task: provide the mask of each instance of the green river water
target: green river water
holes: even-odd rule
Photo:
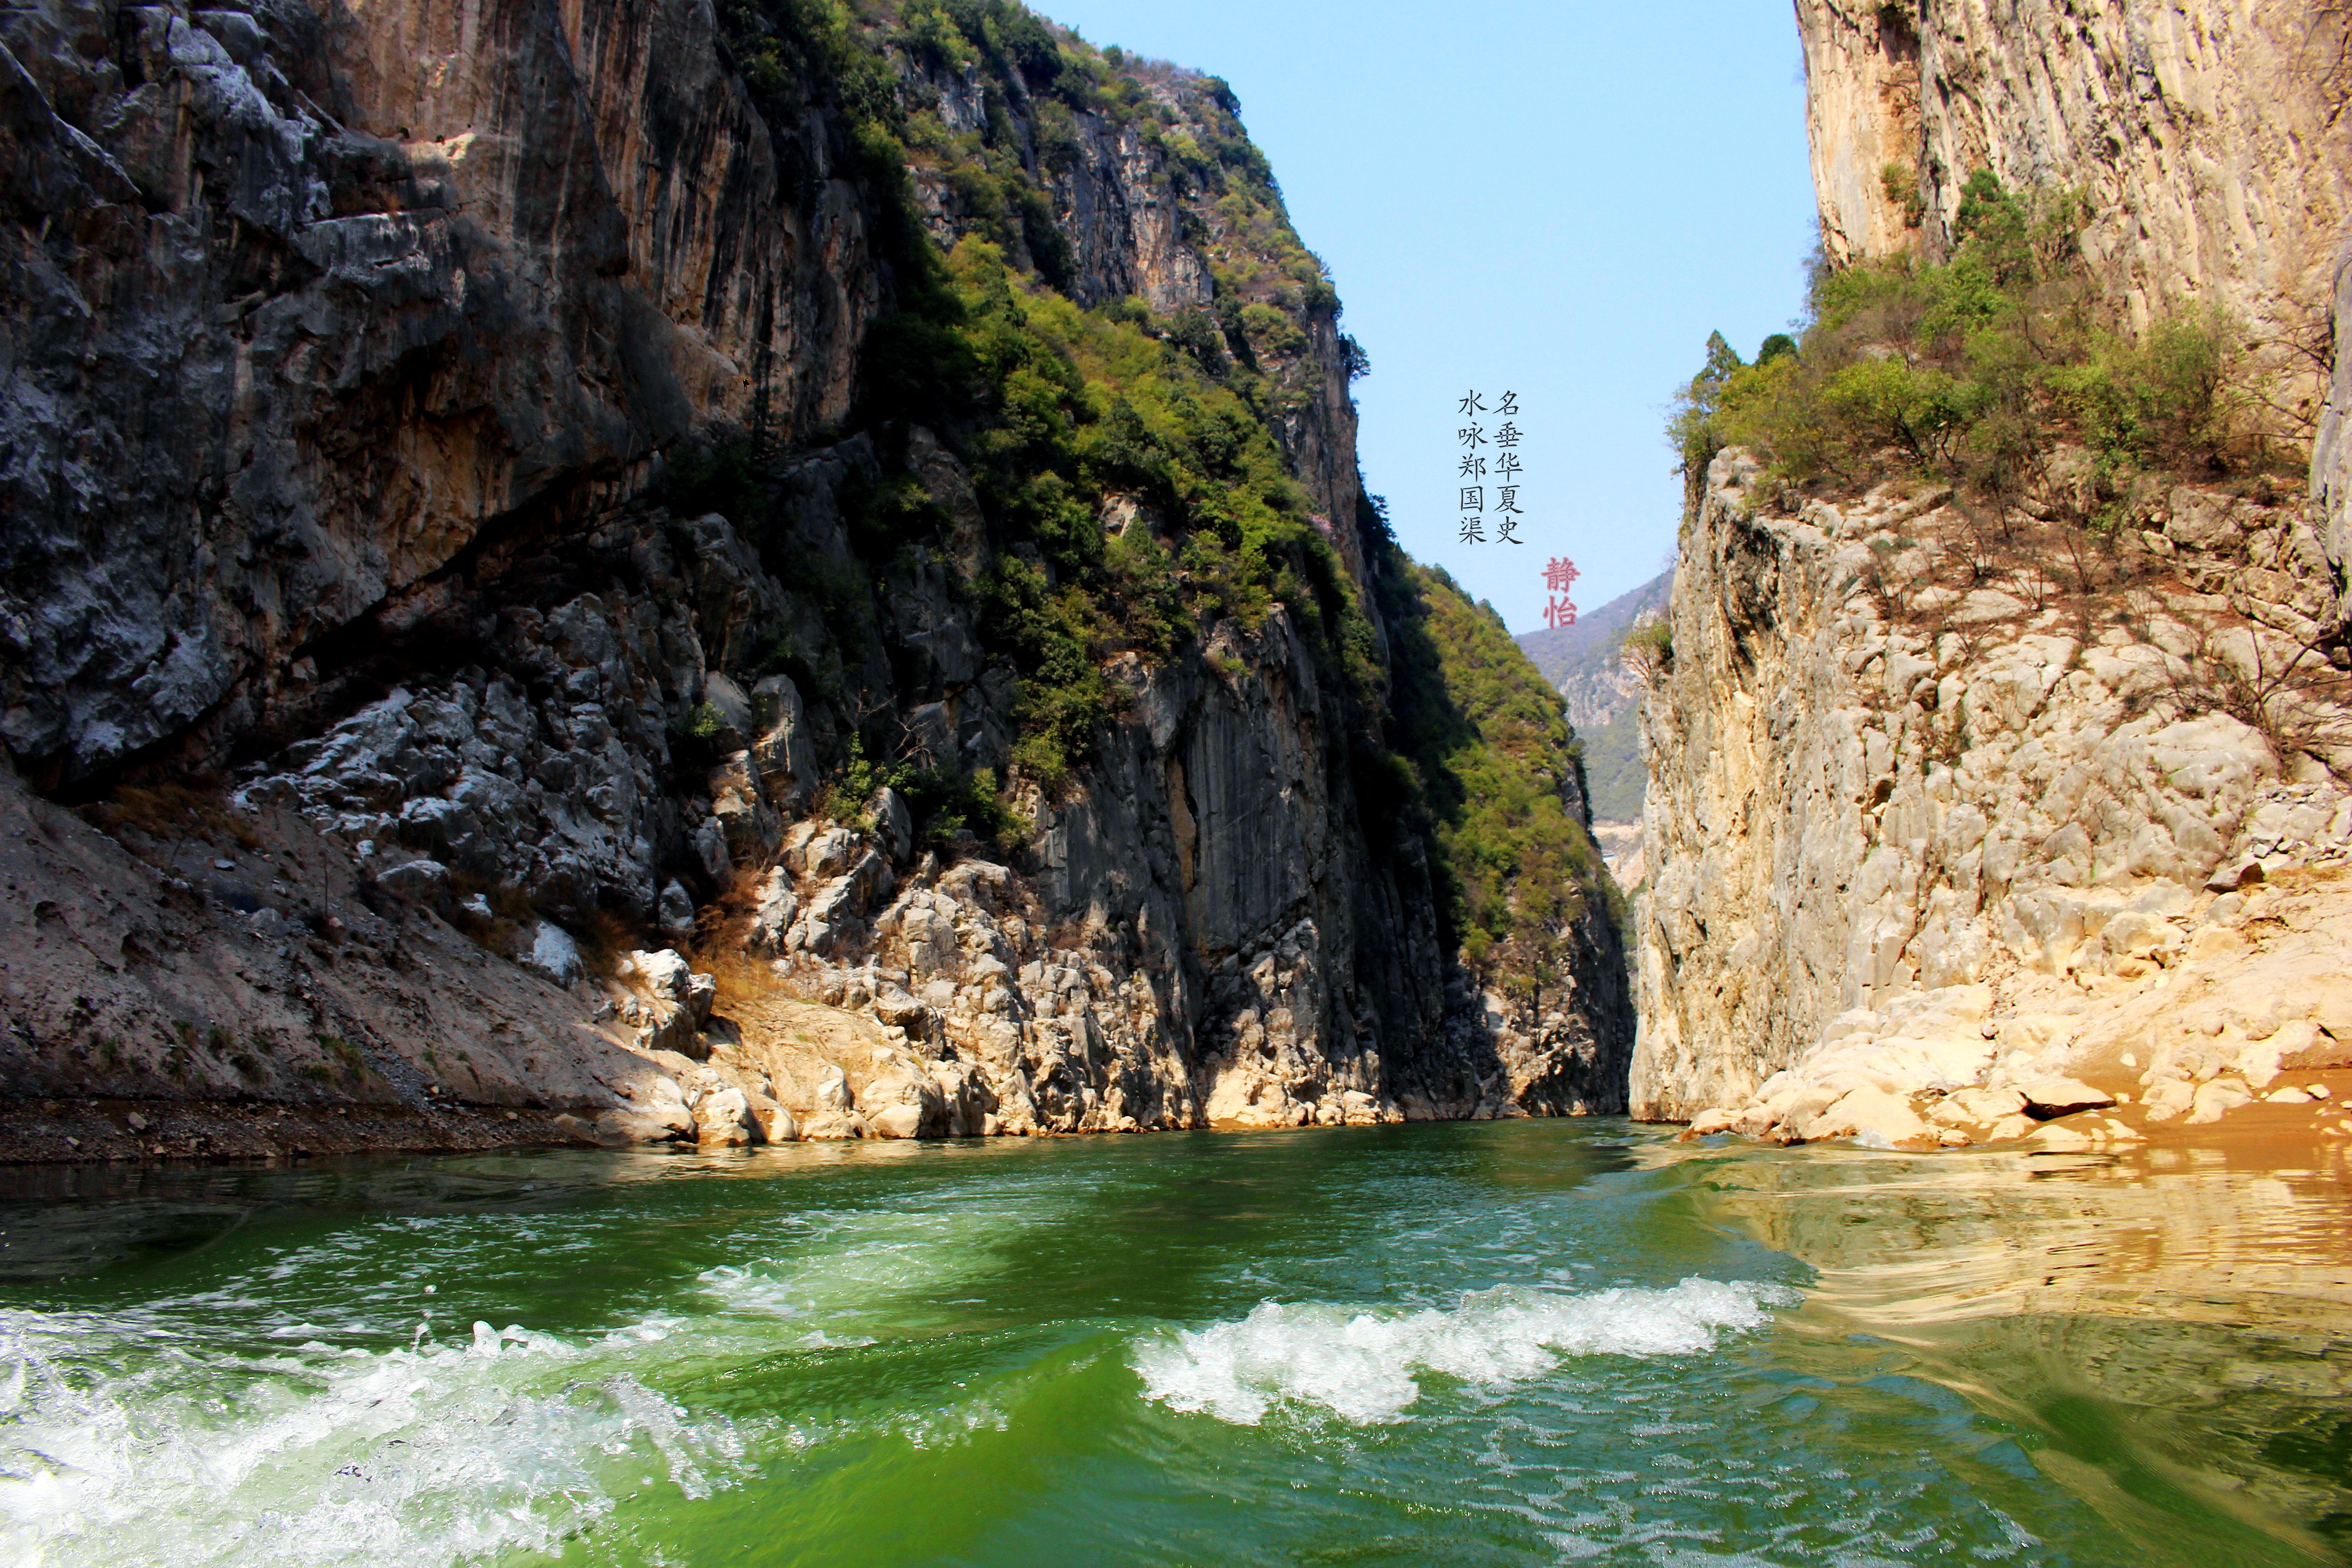
[[[0,1560],[25,1564],[1835,1563],[2284,1564],[2352,1562],[2352,1311],[2342,1168],[2176,1152],[2122,1161],[1699,1147],[1616,1121],[1573,1121],[945,1144],[375,1159],[289,1169],[17,1172],[0,1194]]]

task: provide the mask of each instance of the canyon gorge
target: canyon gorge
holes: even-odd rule
[[[1685,455],[1688,502],[1674,569],[1585,630],[1509,643],[1494,614],[1402,553],[1358,471],[1351,381],[1364,359],[1220,79],[1094,47],[1014,5],[721,8],[688,5],[184,8],[46,2],[8,13],[5,672],[8,1149],[37,1160],[525,1141],[745,1142],[1615,1112],[1783,1138],[2143,1137],[2162,1106],[2315,1098],[2352,1023],[2330,966],[2352,821],[2346,705],[2347,387],[2336,342],[2345,163],[2341,19],[2240,7],[1798,5],[1826,277],[1969,264],[1992,194],[2064,229],[2093,314],[2127,337],[2199,310],[2227,327],[2263,464],[2120,469],[2081,429],[2052,427],[2000,484],[1893,456],[1808,471],[1730,440]],[[2048,1127],[2030,1091],[2048,1081],[2097,1093],[2105,1120]]]
[[[9,79],[5,682],[8,1148],[50,1160],[548,1140],[690,1142],[1349,1122],[1622,1110],[1633,1025],[1620,928],[1559,705],[1485,610],[1402,556],[1357,473],[1350,376],[1362,357],[1218,79],[1097,50],[1014,5],[712,8],[694,1],[375,7],[119,5],[18,7],[0,26]]]

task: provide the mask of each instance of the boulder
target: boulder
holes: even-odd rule
[[[657,921],[663,931],[681,939],[691,938],[695,925],[695,907],[691,896],[679,881],[672,879],[661,891],[657,907]]]
[[[772,957],[782,952],[784,935],[798,912],[799,901],[792,888],[789,873],[782,867],[772,868],[759,887],[751,921],[743,942],[747,951]]]
[[[872,1005],[876,1017],[885,1024],[915,1031],[920,1029],[929,1016],[929,1007],[895,983],[886,981],[880,987]]]
[[[901,1103],[869,1110],[866,1116],[867,1124],[875,1134],[887,1139],[912,1139],[920,1134],[923,1119],[923,1107],[918,1104]]]
[[[2036,1079],[2020,1086],[2027,1114],[2045,1121],[2085,1110],[2107,1108],[2116,1103],[2113,1096],[2070,1079],[2053,1077]]]
[[[2196,1089],[2190,1112],[2187,1119],[2189,1125],[2208,1124],[2219,1121],[2227,1111],[2251,1102],[2254,1092],[2242,1081],[2233,1078],[2216,1078]]]
[[[2218,868],[2208,879],[2205,885],[2208,889],[2221,892],[2228,892],[2263,882],[2265,874],[2260,859],[2246,855]]]
[[[735,751],[707,774],[714,822],[724,842],[730,864],[759,865],[771,858],[782,841],[782,822],[769,803],[749,751]]]
[[[673,1050],[699,1060],[707,1053],[698,1035],[708,1020],[716,988],[712,976],[692,973],[685,958],[670,948],[652,951],[636,950],[625,954],[615,967],[614,977],[643,999],[648,1014],[639,1043],[646,1048]]]
[[[806,727],[801,696],[790,678],[778,674],[761,679],[752,689],[751,695],[758,737],[751,748],[754,763],[761,773],[763,786],[772,800],[792,812],[803,807],[814,794],[815,779],[814,746]]]
[[[759,1141],[761,1131],[753,1118],[746,1097],[740,1088],[727,1087],[707,1092],[693,1109],[697,1142],[707,1146],[731,1146],[747,1144]]]
[[[1934,1142],[1935,1133],[1914,1110],[1908,1099],[1870,1086],[1853,1089],[1804,1125],[1799,1135],[1807,1142],[1846,1135],[1869,1147],[1892,1147],[1907,1143]]]
[[[2282,1026],[2272,1039],[2278,1047],[2280,1067],[2289,1070],[2304,1071],[2325,1068],[2352,1067],[2352,1043],[2339,1040],[2308,1020],[2297,1020]]]
[[[615,1109],[600,1111],[593,1121],[593,1135],[597,1142],[613,1146],[639,1143],[688,1141],[695,1135],[696,1123],[681,1102],[672,1105],[666,1104],[650,1110]]]
[[[580,950],[568,932],[552,923],[541,921],[535,927],[531,948],[523,962],[546,975],[556,984],[568,986],[582,978],[585,972],[585,963]]]
[[[751,701],[734,681],[723,674],[711,673],[704,679],[703,702],[716,711],[721,727],[714,739],[720,751],[745,749],[757,731]]]
[[[615,968],[615,976],[633,990],[650,999],[682,1007],[687,1002],[690,968],[685,958],[674,949],[634,950],[625,953]]]
[[[915,841],[915,826],[911,813],[902,796],[893,788],[886,786],[876,796],[874,805],[876,830],[881,847],[892,861],[903,862],[910,856]]]
[[[447,902],[451,894],[450,873],[446,866],[431,858],[417,858],[395,865],[379,873],[376,879],[377,885],[396,897],[430,907],[440,907]]]

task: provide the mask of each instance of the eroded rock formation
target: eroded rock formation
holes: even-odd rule
[[[2245,886],[2336,875],[2352,857],[2352,688],[2320,649],[2331,584],[2305,511],[2180,486],[2167,499],[2164,526],[2087,553],[2023,531],[2008,543],[1945,490],[1890,483],[1851,501],[1801,500],[1794,513],[1758,491],[1756,463],[1736,448],[1718,457],[1685,535],[1671,645],[1644,711],[1649,874],[1635,959],[1643,1031],[1632,1074],[1634,1113],[1799,1138],[1857,1131],[1825,1114],[1850,1091],[1876,1095],[1870,1126],[1932,1139],[1940,1126],[1981,1137],[2026,1107],[1969,1102],[1986,1114],[1929,1123],[1927,1110],[1958,1092],[2003,1090],[2186,1047],[2179,1006],[2253,984],[2352,1034],[2324,946],[2265,943],[2352,913],[2324,910],[2247,938]]]
[[[2347,215],[2345,18],[2325,5],[1909,4],[1866,7],[1799,0],[1815,180],[1829,262],[1953,255],[1964,184],[1982,170],[2010,191],[2081,196],[2086,270],[2118,328],[2211,305],[2223,312],[2273,443],[2316,441],[2307,499],[2276,475],[2140,472],[2126,502],[2092,521],[2092,461],[2053,419],[2023,491],[1989,495],[1895,480],[1858,494],[1788,486],[1736,449],[1692,479],[1669,649],[1653,662],[1643,741],[1650,765],[1635,1111],[1778,1139],[1839,1136],[1935,1146],[2031,1132],[2057,1146],[2139,1137],[2147,1123],[2313,1088],[2274,1084],[2282,1071],[2336,1067],[2352,1027],[2324,952],[2351,914],[2333,884],[2352,848],[2352,712],[2341,631],[2346,555],[2340,383],[2321,411],[2330,310]],[[2042,1088],[2081,1078],[2121,1110],[2045,1103]],[[2262,1016],[2225,1020],[2223,1000],[2250,987],[2283,999]]]
[[[43,0],[1,17],[0,241],[7,249],[0,722],[15,807],[58,852],[8,889],[8,909],[44,955],[7,973],[10,1092],[213,1106],[217,1152],[266,1146],[241,1107],[285,1107],[317,1128],[352,1105],[430,1143],[499,1134],[414,1131],[452,1102],[514,1107],[513,1135],[706,1140],[1329,1121],[1616,1109],[1630,1038],[1613,932],[1581,937],[1582,987],[1522,995],[1445,950],[1426,832],[1393,794],[1399,719],[1383,706],[1391,604],[1407,569],[1359,485],[1349,379],[1360,362],[1220,82],[1155,66],[1122,68],[1012,5],[992,8],[964,41],[903,35],[887,6],[841,30],[688,0],[345,9],[280,0],[209,9]],[[1184,552],[1189,533],[1237,526],[1172,500],[1162,443],[1193,437],[1110,408],[1131,477],[1098,496],[997,466],[1003,394],[941,346],[971,312],[1022,294],[1159,338],[1228,456],[1270,430],[1283,472],[1249,480],[1320,538],[1275,591]],[[1181,608],[1130,637],[1115,602],[1069,610],[1073,547],[1034,517],[1158,554]],[[1096,654],[1103,715],[1062,770],[1015,754],[1039,713],[1040,637]],[[1001,815],[995,826],[871,787],[868,762]],[[229,977],[185,982],[196,947],[151,939],[163,900]],[[944,251],[1000,272],[1006,293],[959,304]],[[38,1116],[9,1131],[18,1152],[54,1156]]]
[[[1846,0],[1796,0],[1809,97],[1808,125],[1825,252],[1834,264],[1924,245],[1934,255],[1948,249],[1966,180],[1986,169],[2011,189],[2080,190],[2094,213],[2082,242],[2094,268],[2139,323],[2186,300],[2222,305],[2261,342],[2315,351],[2322,345],[2336,253],[2351,210],[2340,173],[2352,154],[2352,123],[2343,113],[2352,80],[2346,17],[2330,5],[2202,0],[2185,5],[2110,0],[2084,6],[2034,0],[1911,0],[1873,6]],[[2275,363],[2312,395],[2311,360],[2281,351]]]

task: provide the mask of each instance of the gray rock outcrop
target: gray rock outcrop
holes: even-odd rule
[[[0,416],[13,457],[0,489],[0,731],[34,816],[79,805],[119,839],[89,854],[181,867],[240,834],[332,859],[304,900],[193,892],[232,925],[323,921],[357,899],[396,946],[458,942],[529,984],[400,977],[341,1039],[384,1069],[366,1092],[408,1110],[473,1092],[562,1116],[566,1136],[710,1142],[1565,1112],[1617,1103],[1594,1040],[1624,1008],[1614,945],[1584,943],[1591,971],[1529,1016],[1474,994],[1439,942],[1423,839],[1360,813],[1359,780],[1383,776],[1381,576],[1394,551],[1360,489],[1339,303],[1273,205],[1268,255],[1242,254],[1174,130],[1241,147],[1229,92],[1190,73],[1139,67],[1111,100],[1047,91],[1077,40],[1038,32],[1032,64],[928,61],[878,22],[841,45],[871,54],[897,124],[984,135],[1024,183],[1013,225],[937,156],[884,171],[825,47],[739,72],[730,14],[688,0],[569,8],[506,0],[460,14],[399,3],[352,12],[291,0],[211,10],[37,0],[2,16]],[[1027,680],[991,587],[1009,562],[1060,584],[955,421],[877,405],[900,330],[950,244],[999,244],[1027,288],[1198,321],[1206,360],[1246,365],[1298,515],[1339,561],[1316,608],[1213,606],[1154,649],[1104,656],[1115,701],[1065,777],[1016,767]],[[84,1055],[99,951],[59,942],[8,995],[9,1090],[186,1098],[177,1037],[224,1016],[228,994],[109,982],[123,1047],[102,1067]],[[529,1099],[536,1050],[480,1039],[467,1074],[401,1035],[404,1017],[453,1032],[481,995],[576,1048],[559,1105]],[[302,1078],[292,1047],[202,1088],[223,1103],[332,1102],[356,1078]],[[285,941],[269,984],[301,994],[335,958]],[[1165,500],[1103,496],[1106,527],[1166,531]],[[80,906],[31,878],[6,892],[12,916]],[[1320,605],[1364,606],[1345,669]],[[934,789],[1003,815],[960,830]],[[878,543],[895,505],[929,531]]]

